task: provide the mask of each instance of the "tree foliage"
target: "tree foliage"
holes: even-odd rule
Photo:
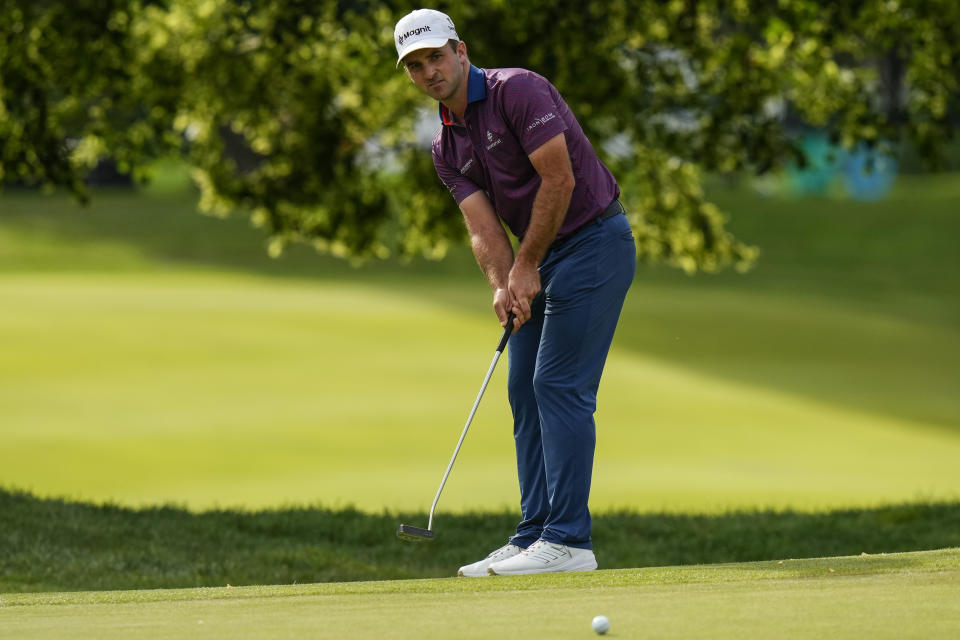
[[[129,172],[166,147],[162,142],[168,131],[168,121],[162,117],[164,107],[174,108],[174,104],[164,105],[152,89],[152,79],[142,76],[134,54],[138,46],[130,34],[130,0],[79,0],[69,3],[43,1],[0,0],[0,183],[21,182],[69,187],[81,197],[86,197],[82,177],[107,153]]]
[[[66,186],[83,197],[82,175],[103,156],[113,157],[122,168],[140,172],[148,159],[175,151],[193,166],[203,209],[218,213],[245,210],[271,234],[273,251],[294,240],[344,257],[438,255],[465,234],[455,206],[434,175],[428,152],[413,136],[415,118],[431,105],[394,66],[393,23],[420,3],[385,0],[74,0],[0,0],[0,181]],[[704,171],[765,173],[801,156],[785,116],[828,131],[842,145],[910,143],[934,164],[956,125],[960,55],[960,6],[952,0],[829,2],[822,0],[759,2],[752,0],[534,0],[524,3],[489,1],[436,7],[451,12],[474,63],[481,67],[524,66],[545,74],[560,90],[622,185],[643,258],[663,261],[690,271],[749,263],[755,252],[728,234],[723,213],[706,200],[700,181]]]

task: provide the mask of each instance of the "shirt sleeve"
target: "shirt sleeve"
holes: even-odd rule
[[[532,72],[527,72],[510,78],[505,85],[503,95],[503,105],[504,113],[525,153],[529,155],[543,144],[569,127],[561,116],[562,111],[555,97],[559,95],[546,79]]]
[[[444,160],[435,143],[432,153],[433,162],[438,176],[450,192],[457,204],[473,193],[481,189],[481,187],[471,180],[461,174],[459,170],[451,166]]]

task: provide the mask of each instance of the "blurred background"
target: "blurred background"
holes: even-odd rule
[[[435,108],[395,66],[392,25],[417,4],[378,1],[0,0],[0,487],[94,502],[254,508],[292,505],[355,506],[367,512],[428,509],[500,334],[488,288],[466,245],[461,216],[433,172],[428,143],[439,127]],[[543,74],[558,87],[620,183],[641,259],[601,385],[592,509],[707,513],[768,507],[808,510],[952,499],[960,495],[960,253],[956,250],[960,201],[959,7],[955,2],[861,2],[854,9],[827,2],[527,2],[489,2],[445,4],[478,67],[523,66]],[[519,500],[503,367],[495,375],[444,493],[443,510],[511,509]]]

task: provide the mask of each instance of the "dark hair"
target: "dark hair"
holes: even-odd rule
[[[448,46],[455,52],[456,52],[459,42],[458,40],[454,39],[449,39],[447,43]]]

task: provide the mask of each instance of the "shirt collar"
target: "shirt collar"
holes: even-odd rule
[[[483,70],[471,64],[468,76],[468,83],[467,102],[468,104],[485,99],[487,90],[486,87],[486,77]],[[439,113],[441,120],[444,125],[450,125],[454,124],[454,119],[442,101],[439,105]]]

